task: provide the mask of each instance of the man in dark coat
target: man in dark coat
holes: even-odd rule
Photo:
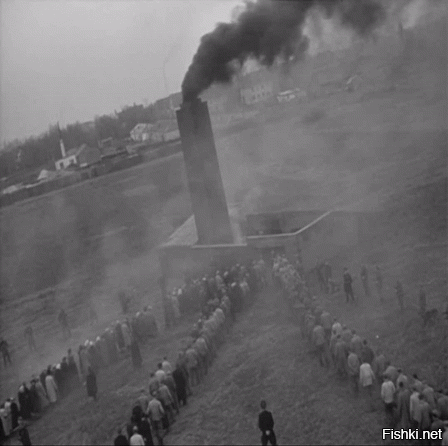
[[[5,339],[1,339],[0,342],[0,350],[2,354],[4,363],[4,367],[6,368],[9,362],[9,365],[13,364],[12,363],[10,354],[9,350],[9,346],[8,342]]]
[[[97,385],[96,376],[93,371],[91,367],[89,366],[87,375],[86,376],[86,383],[87,393],[89,397],[93,397],[93,398],[96,402],[97,398]]]
[[[70,390],[79,386],[80,383],[79,380],[78,370],[74,356],[71,349],[68,349],[68,354],[67,358],[68,368],[69,382],[69,386]]]
[[[19,408],[17,404],[13,398],[9,398],[10,402],[11,406],[10,405],[11,411],[12,429],[15,429],[18,425],[18,421],[20,413]]]
[[[114,440],[114,446],[129,446],[129,442],[125,435],[123,435],[122,430],[122,428],[120,427],[117,432],[117,436]]]
[[[64,391],[63,386],[62,373],[60,364],[59,364],[54,368],[53,373],[54,379],[58,388],[60,393],[59,392],[61,399],[64,395],[65,396],[63,392]]]
[[[69,372],[69,368],[66,357],[63,357],[60,365],[61,367],[61,383],[62,385],[60,389],[61,393],[62,396],[68,394],[70,390],[69,379],[70,381]]]
[[[21,416],[19,419],[19,425],[18,436],[21,443],[25,446],[31,446],[32,444],[30,438],[29,433],[24,420]]]
[[[139,346],[137,340],[134,335],[133,337],[132,335],[131,346],[130,344],[131,356],[134,369],[135,368],[141,368],[142,364],[142,358]]]
[[[148,419],[146,416],[142,416],[139,429],[139,432],[142,436],[145,442],[145,446],[152,446],[154,445],[152,436],[151,427]]]
[[[68,317],[64,309],[61,309],[61,310],[58,316],[58,320],[61,326],[64,338],[71,337],[71,331],[69,327],[68,321]]]
[[[41,411],[40,403],[39,398],[35,384],[35,380],[33,378],[30,382],[30,389],[29,387],[30,395],[30,400],[31,412],[34,413],[40,413]]]
[[[172,374],[172,376],[176,386],[176,390],[178,402],[178,404],[182,403],[184,406],[187,404],[186,379],[186,378],[180,367],[176,367]]]
[[[266,410],[267,405],[266,401],[262,400],[260,404],[262,411],[259,415],[258,426],[262,433],[261,442],[262,446],[266,446],[269,443],[274,446],[276,445],[276,438],[275,434],[273,430],[274,422],[271,411]]]
[[[23,419],[27,420],[31,419],[31,403],[30,392],[26,385],[26,383],[24,383],[20,386],[18,394],[18,398],[20,407],[20,414]]]
[[[351,275],[348,270],[345,266],[343,276],[344,291],[346,295],[346,300],[347,304],[351,300],[353,303],[355,300],[353,292],[352,285],[353,280]]]

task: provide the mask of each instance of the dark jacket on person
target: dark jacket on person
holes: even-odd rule
[[[121,434],[119,434],[114,440],[114,446],[129,446],[129,442],[125,435]]]
[[[26,427],[21,427],[18,431],[18,433],[19,439],[22,444],[22,445],[31,446],[31,442],[28,430]]]
[[[96,397],[97,391],[97,386],[96,377],[93,371],[91,371],[87,374],[86,378],[86,382],[87,392],[88,396],[92,397]]]
[[[181,369],[177,368],[173,371],[172,376],[175,383],[177,395],[179,400],[181,401],[185,401],[186,397],[186,381],[185,376]]]
[[[260,430],[264,433],[267,431],[272,431],[274,426],[274,422],[271,411],[263,410],[259,415],[259,419],[258,426]]]

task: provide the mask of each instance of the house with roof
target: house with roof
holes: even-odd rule
[[[142,142],[146,141],[150,139],[151,131],[151,130],[154,125],[149,123],[139,123],[131,130],[130,135],[131,139],[136,142]]]
[[[71,149],[67,151],[65,156],[59,160],[58,159],[55,163],[56,170],[66,169],[70,167],[78,167],[83,168],[99,162],[101,161],[101,154],[98,148],[90,147],[84,144],[79,147]]]

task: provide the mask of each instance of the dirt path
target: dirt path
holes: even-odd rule
[[[191,403],[182,413],[166,440],[166,444],[258,444],[260,435],[256,425],[260,399],[266,399],[275,419],[278,444],[380,444],[383,418],[381,403],[376,396],[374,412],[370,410],[364,395],[357,398],[353,396],[347,383],[340,383],[331,372],[323,370],[308,352],[306,344],[301,340],[298,327],[291,321],[284,303],[276,293],[265,292],[247,313],[240,316],[206,379],[197,389],[198,396],[191,398]]]

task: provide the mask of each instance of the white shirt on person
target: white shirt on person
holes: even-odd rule
[[[368,386],[373,385],[374,376],[373,371],[369,363],[363,363],[360,367],[360,382],[363,387],[367,387]]]
[[[394,399],[395,391],[396,391],[395,386],[391,380],[386,380],[386,381],[382,383],[381,390],[381,396],[384,402],[384,403],[388,404],[393,403]]]
[[[160,369],[155,372],[155,376],[158,380],[161,383],[166,377],[166,373],[161,369]]]
[[[135,433],[131,436],[130,441],[130,445],[133,446],[145,446],[145,443],[143,438],[140,434],[136,433]]]

